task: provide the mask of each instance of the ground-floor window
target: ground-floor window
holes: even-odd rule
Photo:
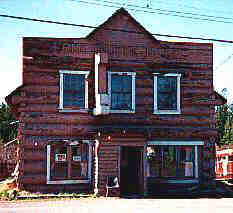
[[[171,143],[171,145],[168,143],[163,144],[159,142],[157,146],[156,143],[147,146],[147,177],[168,178],[188,178],[192,179],[198,177],[198,152],[199,146],[195,145],[186,145],[183,143]]]
[[[78,141],[80,142],[64,143],[55,143],[47,146],[47,183],[53,184],[66,183],[85,183],[90,181],[91,171],[91,143],[88,141]]]

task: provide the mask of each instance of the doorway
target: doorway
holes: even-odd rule
[[[130,196],[143,194],[143,147],[132,147],[122,146],[121,149],[120,170],[120,188],[121,196]]]

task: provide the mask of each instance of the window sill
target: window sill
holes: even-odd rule
[[[181,111],[179,110],[154,110],[153,114],[181,114]]]
[[[90,183],[90,180],[57,180],[55,181],[47,180],[47,184],[73,184],[86,183]]]
[[[87,113],[88,111],[88,109],[58,109],[60,113],[61,112],[76,112]]]
[[[153,180],[152,179],[156,180],[156,182],[160,183],[175,184],[179,184],[179,183],[183,184],[188,183],[186,184],[191,183],[199,183],[199,179],[197,178],[190,179],[184,178],[182,179],[178,178],[180,179],[176,178],[178,179],[174,178],[173,179],[165,178],[161,178],[149,176],[149,177],[146,178]]]
[[[135,110],[109,110],[110,113],[135,113]]]

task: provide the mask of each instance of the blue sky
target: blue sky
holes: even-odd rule
[[[146,29],[152,33],[169,34],[196,37],[203,37],[229,40],[233,40],[233,24],[228,24],[190,19],[158,14],[153,14],[137,11],[130,10],[128,6],[129,4],[141,7],[146,7],[148,3],[151,8],[156,9],[179,11],[189,13],[205,14],[211,16],[220,16],[232,18],[233,8],[232,0],[224,0],[220,1],[212,0],[210,5],[210,0],[127,0],[112,0],[114,6],[118,5],[118,8],[124,6],[135,19],[143,25]],[[31,22],[0,17],[0,62],[1,66],[0,89],[0,102],[2,102],[7,95],[22,83],[22,37],[83,37],[92,30],[88,29],[59,25]],[[110,5],[107,0],[84,0],[81,2],[77,0],[0,0],[0,14],[19,16],[80,24],[97,26],[103,23],[117,8],[84,3],[88,1],[100,4]],[[233,52],[233,44],[227,44],[214,42],[214,68],[219,67],[214,73],[214,86],[217,91],[221,91],[223,88],[227,88],[229,103],[233,101],[233,57],[221,65]],[[161,40],[184,41],[193,41],[182,39],[169,39],[166,37],[155,37]]]

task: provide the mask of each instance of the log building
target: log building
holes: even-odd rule
[[[166,193],[195,192],[199,191],[201,187],[215,183],[215,143],[218,138],[218,133],[215,127],[215,106],[225,103],[213,89],[213,45],[209,43],[171,42],[158,40],[153,36],[124,9],[120,8],[109,19],[84,38],[49,38],[29,37],[23,38],[23,84],[9,95],[6,100],[13,110],[20,123],[18,133],[18,138],[20,142],[18,155],[19,173],[17,180],[19,187],[29,191],[57,192],[61,191],[92,192],[102,195],[106,192],[107,177],[117,177],[120,187],[110,191],[112,195],[154,195]]]

